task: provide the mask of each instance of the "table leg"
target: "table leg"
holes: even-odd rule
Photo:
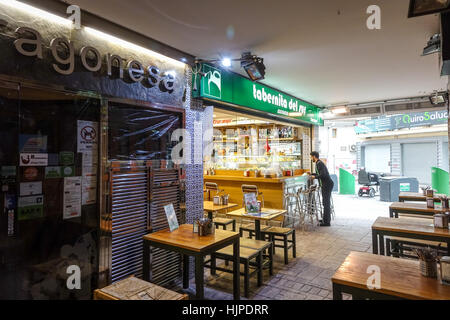
[[[342,300],[342,293],[340,285],[333,283],[333,300]]]
[[[145,239],[143,242],[143,280],[145,281],[149,281],[149,272],[150,252],[150,248],[149,244]]]
[[[262,266],[263,260],[263,253],[264,252],[260,251],[256,259],[258,267],[257,282],[258,287],[262,285],[263,279],[263,264]]]
[[[204,256],[202,255],[196,255],[195,258],[195,272],[196,292],[196,298],[200,300],[204,300]]]
[[[210,268],[211,275],[216,275],[216,258],[215,253],[211,253],[210,258],[211,256],[211,270]]]
[[[379,234],[379,249],[380,255],[385,255],[385,248],[384,235],[380,233]]]
[[[255,234],[256,240],[262,240],[261,237],[261,233],[260,220],[256,219],[255,222]]]
[[[372,230],[372,242],[373,254],[378,254],[378,245],[377,232],[376,230]]]
[[[239,239],[238,237],[233,244],[233,292],[234,300],[240,300],[240,254]]]
[[[183,288],[185,289],[189,288],[189,256],[187,255],[183,255]]]
[[[390,218],[394,218],[394,213],[392,208],[389,208],[389,214]]]
[[[208,212],[208,217],[211,221],[213,218],[213,212]]]

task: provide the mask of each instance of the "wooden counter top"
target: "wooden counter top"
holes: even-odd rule
[[[303,176],[289,176],[277,178],[252,177],[238,176],[213,175],[205,175],[204,178],[205,181],[232,181],[247,182],[251,182],[256,183],[254,182],[269,183],[273,183],[277,184],[285,182],[286,180],[298,178],[303,178]],[[308,178],[304,177],[306,181],[306,179]]]

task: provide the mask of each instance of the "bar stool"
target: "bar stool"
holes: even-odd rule
[[[263,193],[259,191],[257,186],[255,185],[249,185],[243,184],[241,188],[243,194],[242,203],[243,207],[245,207],[245,204],[244,195],[248,193],[252,193],[256,195],[256,198],[261,197],[261,207],[264,208],[264,200]],[[249,234],[250,240],[255,232],[255,225],[253,222],[249,222],[245,224],[243,224],[243,218],[241,221],[241,225],[239,231],[241,237],[243,236],[243,232],[245,231],[249,233]],[[268,226],[261,225],[261,231],[268,228]]]
[[[216,212],[215,215],[214,219],[214,223],[217,230],[220,226],[221,227],[225,230],[226,230],[228,225],[231,225],[233,231],[236,231],[236,221],[233,219],[226,218],[226,217]],[[221,194],[219,193],[224,191],[225,190],[220,190],[217,183],[206,182],[205,185],[205,189],[208,193],[208,201],[211,201],[211,191],[215,192],[215,196]]]
[[[294,227],[300,223],[302,219],[301,217],[302,213],[302,205],[301,192],[302,188],[301,187],[296,191],[297,187],[287,187],[284,196],[284,202],[283,207],[287,210],[287,214],[285,216],[285,223]]]

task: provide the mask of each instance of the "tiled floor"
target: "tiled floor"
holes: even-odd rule
[[[378,216],[388,216],[388,208],[390,203],[379,201],[378,197],[371,199],[366,197],[348,196],[333,194],[336,215],[336,219],[332,223],[332,227],[319,227],[314,230],[303,232],[297,229],[297,258],[293,260],[290,253],[289,265],[284,265],[282,253],[282,249],[278,249],[274,262],[274,275],[270,278],[267,271],[264,272],[264,282],[262,287],[256,287],[256,279],[251,279],[250,286],[250,299],[312,300],[332,299],[331,284],[331,277],[344,260],[350,251],[371,251],[371,225]],[[206,276],[205,299],[232,299],[232,275],[218,272],[216,276],[211,276],[208,271]],[[241,292],[243,293],[242,278],[241,280]],[[195,288],[193,280],[190,287]]]

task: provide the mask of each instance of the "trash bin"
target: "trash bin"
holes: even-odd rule
[[[432,183],[432,188],[439,194],[444,194],[449,195],[449,173],[446,171],[436,167],[432,167],[431,169]]]
[[[355,194],[355,177],[349,172],[341,168],[339,170],[339,193],[344,195],[347,194],[351,195]]]
[[[380,180],[380,200],[387,202],[397,202],[399,199],[399,192],[419,192],[419,183],[416,178],[402,177],[394,177],[382,177]]]

